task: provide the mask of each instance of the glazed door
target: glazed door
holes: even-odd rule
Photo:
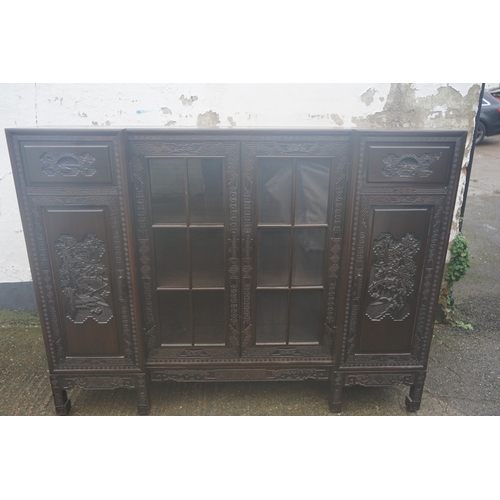
[[[149,365],[160,364],[164,361],[217,360],[239,357],[240,339],[238,322],[240,269],[239,256],[239,147],[237,143],[213,141],[162,140],[158,141],[133,136],[131,145],[137,243],[140,255],[139,260]]]
[[[243,318],[242,353],[245,358],[276,360],[331,360],[337,284],[340,266],[340,251],[342,246],[344,209],[348,162],[348,137],[339,136],[334,142],[331,137],[303,135],[299,137],[277,137],[275,141],[263,141],[247,142],[242,145],[244,203],[243,212]]]

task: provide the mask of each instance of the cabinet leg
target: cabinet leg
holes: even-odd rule
[[[150,401],[149,386],[149,382],[145,374],[137,376],[137,381],[138,403],[138,411],[139,415],[149,415],[150,411]]]
[[[69,414],[71,407],[71,401],[68,399],[66,390],[62,389],[58,377],[51,377],[52,391],[56,410],[56,414],[60,416],[65,416]]]
[[[410,386],[410,394],[406,398],[405,402],[408,411],[413,412],[417,412],[420,408],[425,378],[425,373],[419,375],[417,375],[416,379],[415,384]]]
[[[329,403],[329,408],[332,413],[340,413],[342,409],[342,404],[341,400],[342,396],[343,380],[343,375],[340,373],[332,373],[330,378],[331,388]]]

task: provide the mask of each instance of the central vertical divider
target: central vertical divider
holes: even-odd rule
[[[291,307],[291,289],[292,283],[293,261],[294,237],[295,208],[296,196],[296,173],[297,167],[296,163],[296,158],[293,159],[292,174],[292,181],[291,212],[291,218],[290,223],[291,227],[290,240],[289,265],[289,269],[287,299],[287,313],[286,336],[286,345],[289,345],[289,339]]]
[[[189,296],[190,318],[191,345],[195,346],[194,329],[194,316],[192,292],[192,254],[191,250],[190,227],[189,197],[188,172],[188,159],[184,158],[184,193],[185,197],[186,219],[187,242],[188,262],[188,276]]]

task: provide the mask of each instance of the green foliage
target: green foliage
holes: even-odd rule
[[[462,233],[459,233],[453,242],[450,249],[451,257],[447,267],[447,272],[444,278],[450,283],[450,290],[454,283],[458,282],[466,273],[470,266],[470,253],[468,247],[468,242]]]
[[[444,314],[444,322],[448,324],[470,330],[474,329],[471,325],[455,319],[454,309],[450,302],[451,295],[454,284],[464,277],[470,267],[470,261],[471,257],[466,238],[462,233],[458,233],[450,248],[451,258],[447,266],[447,271],[445,275],[445,279],[448,283],[448,287],[441,296],[439,300]]]

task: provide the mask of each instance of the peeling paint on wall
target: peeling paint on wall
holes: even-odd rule
[[[373,103],[375,94],[377,93],[377,89],[371,88],[361,95],[361,101],[365,103],[368,106]]]
[[[416,83],[412,84],[368,83],[328,84],[219,84],[194,83],[148,84],[0,84],[0,127],[79,127],[83,126],[106,127],[162,126],[167,127],[296,127],[429,128],[460,129],[469,131],[453,227],[454,232],[458,230],[458,221],[465,183],[465,175],[472,145],[472,137],[481,84],[465,83]],[[30,281],[31,277],[21,225],[6,143],[0,141],[0,198],[2,202],[0,222],[7,245],[0,245],[0,262],[11,262],[12,268],[8,275],[0,267],[0,281]]]
[[[199,127],[215,127],[220,123],[219,114],[211,110],[203,114],[198,114],[197,125]]]
[[[183,95],[181,95],[180,98],[179,98],[183,105],[188,106],[192,105],[194,101],[198,101],[198,97],[196,96],[192,96],[188,98],[187,98]]]
[[[469,110],[476,108],[480,89],[479,83],[471,87],[464,97],[461,92],[450,86],[440,86],[435,94],[418,97],[415,84],[409,83],[392,84],[382,111],[364,116],[356,116],[352,118],[353,123],[360,128],[382,127],[389,128],[423,128],[427,127],[448,129],[453,128],[473,129],[475,116]],[[436,109],[442,112],[435,113]]]
[[[332,113],[330,116],[333,121],[339,126],[342,126],[344,123],[344,121],[338,114]]]

